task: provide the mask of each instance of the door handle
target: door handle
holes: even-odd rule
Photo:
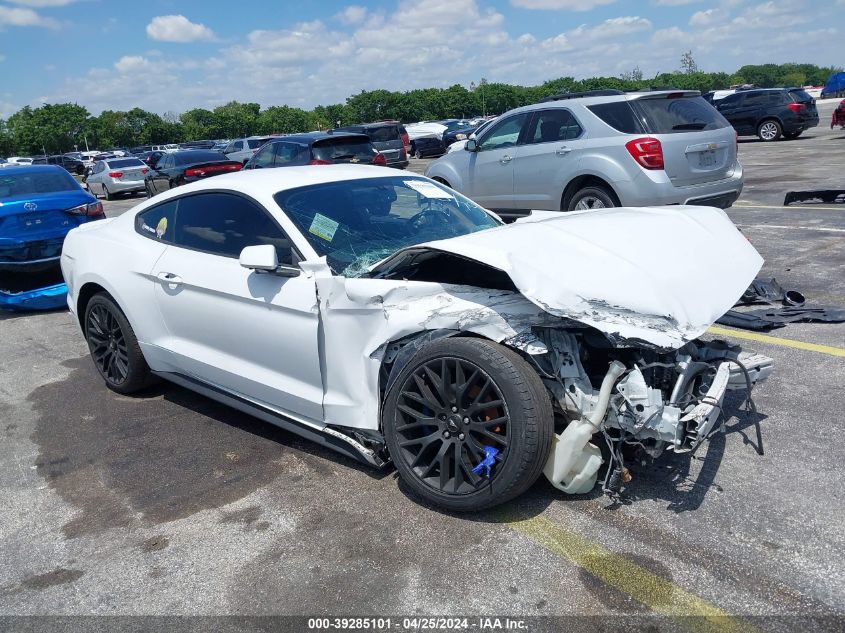
[[[166,272],[161,272],[156,275],[159,280],[168,285],[176,286],[182,284],[182,278],[172,273]]]
[[[512,160],[512,156],[508,155],[504,155],[500,160],[499,162],[502,164],[506,164],[510,162]]]
[[[555,150],[556,155],[562,156],[567,154],[571,152],[573,150],[572,149],[565,146],[563,146]]]

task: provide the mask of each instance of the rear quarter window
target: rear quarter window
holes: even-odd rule
[[[640,112],[647,126],[647,132],[653,134],[685,133],[693,131],[721,129],[730,125],[718,111],[701,97],[659,98],[644,98],[632,102],[632,107]]]
[[[395,125],[387,125],[385,126],[371,127],[366,130],[367,134],[373,142],[385,142],[399,140],[399,131]]]
[[[365,162],[371,162],[376,154],[371,142],[365,140],[351,139],[325,139],[315,142],[312,147],[312,157],[317,160],[323,160],[330,161],[338,159],[349,159],[356,158]]]
[[[605,123],[620,132],[628,134],[644,134],[644,128],[627,101],[618,101],[588,106],[588,109]]]

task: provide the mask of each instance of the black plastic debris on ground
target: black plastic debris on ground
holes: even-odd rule
[[[737,306],[746,305],[765,304],[769,307],[748,311],[730,310],[716,321],[720,324],[750,330],[768,330],[784,326],[788,323],[803,322],[817,322],[838,323],[845,322],[845,309],[826,306],[806,306],[804,294],[794,290],[786,290],[774,279],[769,280],[755,279],[737,303]]]
[[[786,193],[783,205],[787,206],[793,203],[814,203],[841,203],[845,204],[845,190],[813,190],[809,191],[791,191]]]

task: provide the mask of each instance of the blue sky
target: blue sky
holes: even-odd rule
[[[797,61],[828,65],[845,63],[845,0],[464,0],[288,1],[55,0],[0,0],[0,118],[25,105],[70,101],[84,105],[94,112],[138,106],[160,113],[219,105],[233,99],[258,102],[265,106],[286,104],[309,108],[321,103],[336,103],[363,89],[385,88],[395,90],[469,83],[484,77],[491,81],[533,84],[561,76],[618,75],[638,65],[646,76],[678,68],[681,54],[690,48],[703,71],[731,71],[746,63]]]

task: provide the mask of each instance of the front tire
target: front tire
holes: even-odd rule
[[[84,322],[85,335],[92,358],[98,371],[108,387],[117,393],[129,394],[145,388],[155,381],[145,360],[133,330],[122,311],[107,293],[102,292],[93,296],[86,307]]]
[[[472,338],[446,338],[424,345],[401,371],[387,396],[383,410],[383,428],[389,451],[402,479],[414,494],[435,505],[454,511],[477,511],[504,503],[526,491],[538,478],[548,457],[553,433],[553,414],[549,397],[537,373],[516,352],[488,340]],[[488,447],[497,450],[489,477],[484,473],[472,473],[488,453]]]
[[[771,142],[776,141],[781,138],[782,132],[782,127],[778,121],[774,120],[767,120],[760,123],[757,130],[757,134],[760,139],[765,142]]]
[[[576,210],[588,210],[614,207],[618,206],[613,196],[613,194],[603,187],[595,186],[588,186],[579,190],[571,197],[567,206],[567,210],[571,211]]]

